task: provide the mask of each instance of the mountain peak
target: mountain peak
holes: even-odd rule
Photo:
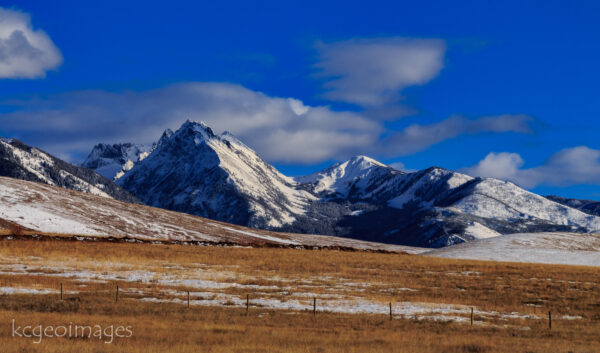
[[[351,159],[347,161],[348,165],[357,166],[363,169],[366,169],[372,167],[372,166],[387,167],[386,165],[374,159],[364,155],[356,155],[351,158]]]
[[[153,144],[153,150],[158,148],[158,147],[162,145],[173,136],[174,132],[171,129],[167,128],[163,133],[158,141]]]
[[[324,170],[314,173],[310,175],[296,178],[296,181],[305,184],[314,184],[314,192],[319,193],[335,193],[347,196],[350,191],[358,182],[367,183],[375,174],[384,173],[388,173],[389,168],[384,164],[364,155],[357,155],[346,161],[341,163],[337,163]]]
[[[205,122],[201,121],[200,122],[194,121],[187,119],[181,126],[174,134],[179,135],[184,134],[189,135],[193,135],[197,137],[198,134],[202,136],[205,140],[206,139],[217,137],[216,136],[213,131]]]
[[[91,152],[81,165],[82,167],[92,169],[109,180],[115,180],[126,171],[132,168],[134,164],[145,158],[154,150],[155,146],[134,144],[130,143],[112,144],[107,144],[101,143],[94,146]]]
[[[209,217],[232,223],[249,225],[257,227],[278,227],[294,222],[297,217],[304,214],[306,204],[314,198],[311,194],[295,188],[295,183],[259,157],[256,152],[244,145],[229,133],[217,135],[205,123],[188,120],[158,149],[119,179],[118,183],[128,190],[134,192],[147,204]]]

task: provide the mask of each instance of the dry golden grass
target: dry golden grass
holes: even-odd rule
[[[109,299],[91,296],[85,297],[76,305],[60,304],[52,298],[14,297],[15,307],[26,307],[25,310],[3,310],[5,321],[16,320],[17,324],[67,325],[71,323],[83,325],[132,325],[134,335],[130,338],[116,339],[109,345],[97,339],[65,339],[47,338],[37,345],[29,339],[11,337],[10,324],[0,326],[0,339],[4,344],[3,352],[245,352],[568,352],[592,352],[598,349],[596,330],[598,325],[587,328],[571,322],[550,331],[540,325],[528,331],[516,329],[501,329],[411,320],[388,320],[385,316],[369,315],[350,315],[319,313],[316,317],[309,313],[296,313],[292,315],[284,311],[252,310],[247,316],[244,310],[232,308],[186,308],[180,305],[166,304],[146,304],[125,299],[116,304]]]
[[[32,273],[0,274],[0,287],[42,288],[58,290],[61,281],[65,288],[65,300],[60,302],[58,293],[43,295],[12,294],[0,296],[0,341],[4,352],[350,352],[600,352],[600,269],[589,267],[520,264],[455,260],[396,254],[259,248],[209,247],[91,242],[4,240],[0,242],[0,267],[18,264],[28,265]],[[540,318],[476,318],[476,326],[460,323],[395,318],[392,322],[386,315],[316,313],[251,307],[249,315],[240,307],[188,307],[180,304],[142,302],[136,299],[145,296],[123,291],[118,302],[114,301],[115,284],[124,290],[135,288],[157,292],[156,297],[170,299],[178,295],[159,292],[164,289],[195,290],[199,288],[130,281],[126,279],[99,283],[87,283],[55,274],[51,277],[40,274],[43,263],[49,266],[60,264],[92,272],[147,271],[184,276],[194,273],[223,274],[221,281],[262,286],[272,285],[297,287],[310,282],[310,293],[338,293],[347,285],[347,294],[376,302],[413,302],[463,304],[485,311],[536,313]],[[96,340],[51,338],[36,346],[31,339],[10,337],[12,318],[21,323],[52,325],[77,324],[131,325],[134,329],[134,337],[105,344]],[[245,297],[247,288],[220,289],[229,294]],[[556,318],[552,330],[548,330],[545,316],[550,309]],[[280,293],[263,290],[261,296],[283,297]],[[558,319],[561,315],[581,316],[575,320]],[[354,287],[348,283],[360,283],[366,286]],[[104,269],[105,264],[119,264]]]

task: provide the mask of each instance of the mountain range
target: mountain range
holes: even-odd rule
[[[218,135],[203,123],[187,121],[175,132],[167,130],[153,146],[140,146],[132,144],[97,145],[83,165],[113,179],[115,183],[148,205],[183,212],[250,227],[298,233],[326,234],[380,242],[427,247],[440,247],[462,242],[512,233],[549,232],[592,232],[600,230],[600,219],[589,204],[581,205],[574,200],[543,197],[525,190],[512,183],[492,178],[478,178],[436,167],[410,173],[402,172],[366,156],[358,156],[307,176],[286,177],[228,131]]]
[[[0,138],[0,175],[81,191],[126,202],[139,203],[249,227],[293,233],[331,235],[385,243],[426,247],[439,247],[512,233],[553,232],[596,232],[600,230],[600,202],[554,196],[543,197],[525,190],[512,183],[492,178],[477,178],[437,167],[409,173],[397,170],[366,156],[357,156],[307,176],[287,177],[260,157],[255,151],[228,132],[217,134],[204,123],[187,121],[176,131],[166,130],[156,142],[150,145],[137,145],[132,143],[96,145],[81,166],[74,166],[38,149],[14,139]]]

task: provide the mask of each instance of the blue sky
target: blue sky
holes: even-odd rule
[[[0,22],[0,135],[17,138],[72,161],[81,160],[96,142],[152,142],[167,127],[174,128],[187,118],[206,121],[218,131],[231,130],[287,175],[305,174],[355,154],[365,154],[406,169],[419,169],[434,165],[478,175],[505,178],[537,192],[600,200],[600,121],[600,93],[599,5],[593,1],[564,2],[554,1],[356,2],[206,2],[105,1],[96,3],[77,1],[18,1],[3,5]],[[23,43],[18,36],[9,37],[17,30],[25,34]]]

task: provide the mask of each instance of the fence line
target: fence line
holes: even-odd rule
[[[392,321],[394,317],[393,307],[392,302],[388,302],[389,314],[389,320]],[[473,326],[475,322],[474,307],[470,307],[470,325]],[[313,297],[312,310],[314,316],[316,316],[317,310],[317,297]],[[245,304],[246,314],[248,314],[250,306],[250,298],[249,294],[246,294],[246,299]],[[548,329],[552,330],[552,312],[548,310]],[[115,290],[115,303],[117,303],[119,299],[119,293],[120,289],[117,283]],[[187,307],[189,310],[191,301],[190,296],[190,292],[191,291],[187,290]],[[63,301],[63,282],[60,282],[60,300]],[[536,308],[534,305],[534,315],[537,317],[536,313],[535,315]],[[397,315],[403,318],[404,318],[404,315]],[[326,309],[322,311],[326,311]]]

